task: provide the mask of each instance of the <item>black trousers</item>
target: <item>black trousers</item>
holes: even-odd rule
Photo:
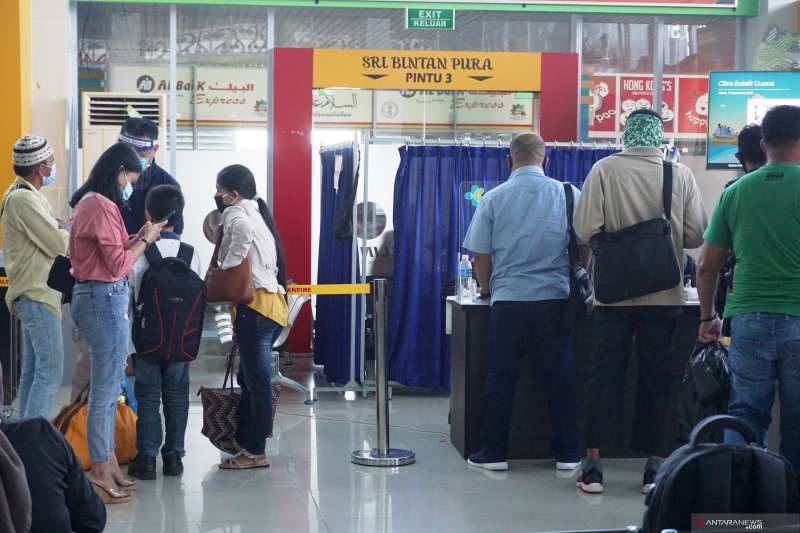
[[[671,362],[674,346],[674,340],[681,308],[677,306],[596,306],[593,317],[593,351],[587,383],[586,403],[587,407],[586,442],[587,448],[622,448],[624,393],[629,354],[635,336],[637,344],[638,371],[635,415],[631,448],[649,455],[659,455],[663,453],[668,426],[671,391]]]
[[[570,331],[563,326],[563,317],[566,306],[566,299],[525,302],[503,301],[492,303],[490,313],[489,348],[489,365],[485,391],[485,409],[482,431],[483,447],[491,452],[507,456],[509,448],[508,444],[516,385],[523,357],[534,357],[540,369],[541,385],[546,395],[554,434],[551,444],[556,461],[569,462],[576,461],[580,455],[577,427],[578,405],[576,375],[570,338]]]

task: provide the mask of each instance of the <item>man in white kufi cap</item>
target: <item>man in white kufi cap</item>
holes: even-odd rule
[[[57,175],[53,149],[43,137],[27,135],[17,141],[13,148],[13,168],[17,177],[5,194],[0,205],[4,261],[9,283],[6,300],[9,310],[20,319],[23,336],[23,358],[19,389],[19,417],[49,417],[53,399],[61,383],[63,367],[63,349],[61,315],[61,294],[47,286],[47,277],[55,257],[66,252],[68,235],[52,213],[50,205],[39,189],[52,183]]]

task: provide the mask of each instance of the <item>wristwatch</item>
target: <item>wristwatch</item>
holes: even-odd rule
[[[145,251],[147,250],[152,243],[151,243],[145,239],[147,238],[141,237],[139,241],[145,244]]]

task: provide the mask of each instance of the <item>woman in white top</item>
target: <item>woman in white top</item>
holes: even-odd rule
[[[272,430],[272,402],[270,368],[270,353],[273,342],[287,324],[288,310],[285,295],[286,280],[284,255],[280,237],[271,213],[265,201],[257,195],[255,182],[252,172],[242,165],[231,165],[221,170],[217,177],[215,202],[222,215],[223,235],[218,256],[221,269],[227,269],[239,265],[246,256],[250,258],[255,298],[250,304],[234,306],[232,311],[240,358],[237,380],[242,390],[240,426],[234,443],[230,443],[236,454],[233,458],[224,460],[219,467],[227,469],[265,468],[269,464],[265,451],[266,439]]]

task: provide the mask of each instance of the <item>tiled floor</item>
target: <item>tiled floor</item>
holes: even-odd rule
[[[374,398],[346,401],[342,394],[324,393],[314,406],[305,405],[301,394],[284,387],[279,403],[274,437],[267,442],[271,468],[238,472],[218,469],[219,453],[200,433],[203,415],[199,399],[193,395],[186,441],[185,473],[179,478],[162,478],[138,482],[135,497],[128,504],[109,506],[108,532],[215,532],[446,533],[565,531],[612,528],[640,525],[644,508],[639,486],[643,460],[609,460],[605,462],[606,494],[590,498],[575,488],[575,475],[560,478],[551,461],[512,461],[508,472],[494,473],[469,468],[448,440],[448,397],[396,392],[390,404],[391,447],[413,450],[417,458],[416,464],[392,469],[358,466],[350,463],[350,453],[359,447],[376,445],[375,408]],[[192,392],[207,384],[217,386],[222,377],[208,357],[192,365]],[[295,365],[282,368],[287,375],[303,381],[313,379],[308,359],[295,358]]]

